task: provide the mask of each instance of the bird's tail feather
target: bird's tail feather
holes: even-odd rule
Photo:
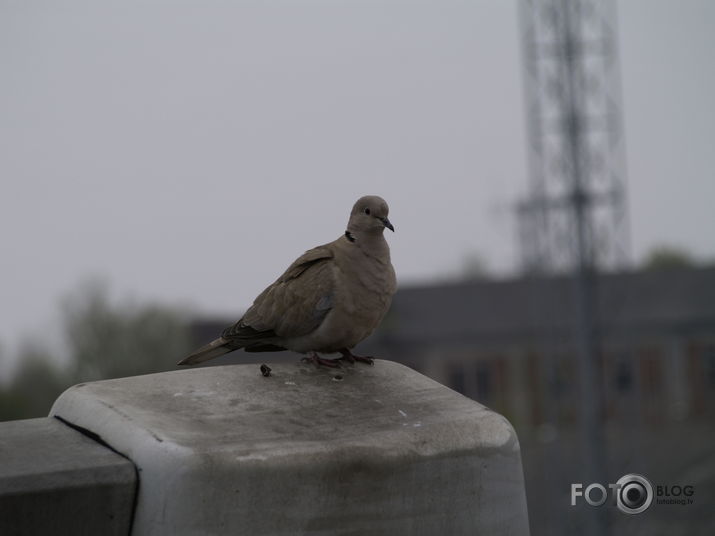
[[[234,345],[229,346],[229,341],[222,337],[221,337],[200,348],[178,363],[178,365],[195,365],[225,354],[237,349]]]

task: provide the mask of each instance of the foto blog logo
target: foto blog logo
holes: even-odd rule
[[[609,483],[608,487],[617,507],[625,514],[638,514],[644,512],[652,503],[654,494],[652,485],[646,477],[638,474],[626,474],[615,483]],[[571,488],[571,505],[575,506],[578,497],[582,497],[590,506],[601,506],[608,500],[608,492],[606,487],[599,483],[591,483],[584,489],[582,483],[572,483]]]

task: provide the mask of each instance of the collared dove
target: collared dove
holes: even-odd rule
[[[290,350],[305,354],[317,365],[338,366],[339,360],[372,362],[372,358],[353,355],[350,350],[374,331],[388,310],[396,287],[395,273],[390,260],[389,247],[383,235],[384,228],[395,230],[388,218],[388,204],[379,196],[364,196],[353,205],[345,234],[332,242],[309,250],[301,256],[272,284],[261,293],[239,321],[224,330],[219,338],[200,348],[180,362],[179,365],[194,365],[241,348],[251,352]],[[342,358],[328,359],[318,357],[318,353],[342,353]]]

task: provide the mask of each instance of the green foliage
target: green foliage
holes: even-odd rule
[[[20,352],[17,371],[12,380],[4,389],[0,386],[0,420],[47,416],[53,402],[62,391],[75,383],[158,372],[173,369],[176,363],[189,351],[190,340],[185,315],[178,309],[152,304],[140,304],[129,302],[116,303],[110,300],[107,285],[97,281],[89,281],[63,300],[62,326],[67,350],[65,358],[35,343],[25,345]],[[63,367],[59,366],[60,361],[67,364]]]
[[[19,361],[19,366],[9,387],[0,394],[0,420],[4,420],[37,417],[47,415],[54,401],[69,385],[67,376],[55,365],[52,357],[48,351],[33,344],[27,344],[20,350]]]
[[[643,268],[647,270],[664,270],[691,267],[695,265],[695,262],[690,254],[686,251],[680,248],[671,246],[659,246],[652,249],[648,254],[643,264]]]
[[[188,333],[181,312],[157,305],[139,305],[131,303],[112,304],[109,299],[106,285],[95,281],[88,283],[77,293],[65,300],[63,309],[64,329],[69,347],[71,363],[71,373],[73,381],[89,381],[157,372],[173,369],[176,363],[189,349]]]
[[[460,280],[465,281],[484,281],[492,279],[492,274],[487,260],[482,255],[472,250],[463,257]]]

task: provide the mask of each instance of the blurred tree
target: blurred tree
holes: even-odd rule
[[[190,337],[185,315],[181,310],[155,304],[117,303],[110,301],[107,284],[100,280],[90,280],[63,300],[63,327],[69,359],[60,360],[59,352],[54,354],[36,342],[25,344],[20,353],[17,371],[10,383],[0,387],[0,420],[47,416],[53,402],[62,391],[74,383],[157,372],[174,369],[176,363],[190,351]],[[66,366],[57,365],[62,361],[67,362]]]
[[[63,308],[64,328],[70,355],[70,373],[73,381],[89,381],[150,373],[174,369],[176,364],[190,349],[189,335],[184,314],[179,310],[153,304],[141,305],[127,302],[114,304],[110,302],[107,285],[101,281],[93,280],[83,284],[79,291],[65,299]]]
[[[66,375],[55,365],[55,361],[49,352],[35,343],[26,343],[20,350],[17,370],[10,385],[6,387],[0,395],[0,420],[16,419],[46,416],[54,401],[69,384]]]
[[[482,281],[492,279],[492,274],[487,262],[480,253],[473,251],[468,253],[463,257],[460,278],[461,281]]]
[[[654,247],[647,255],[643,263],[643,268],[647,270],[657,270],[693,267],[696,263],[690,253],[678,247],[674,246],[663,245]]]

